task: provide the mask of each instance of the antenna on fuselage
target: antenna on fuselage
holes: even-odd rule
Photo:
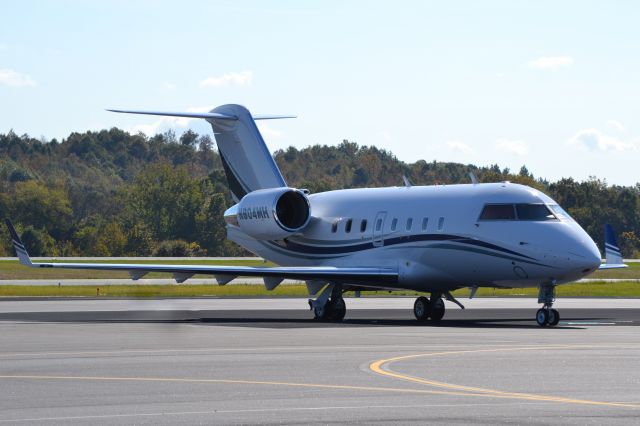
[[[469,172],[468,174],[471,181],[473,185],[477,185],[479,183],[477,178],[475,174],[473,172]]]

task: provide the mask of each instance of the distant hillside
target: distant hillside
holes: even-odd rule
[[[12,133],[0,134],[0,217],[11,217],[22,233],[24,241],[33,255],[96,255],[101,256],[142,255],[242,255],[245,251],[226,240],[222,214],[231,202],[219,157],[211,137],[188,131],[178,138],[171,132],[149,138],[141,134],[133,135],[113,127],[99,132],[74,133],[62,141],[44,141]],[[400,161],[390,152],[373,147],[363,146],[345,140],[337,146],[313,146],[300,150],[292,147],[276,152],[274,156],[288,184],[317,192],[340,188],[402,185],[403,174],[417,185],[461,183],[469,181],[468,174],[472,170],[482,182],[511,181],[530,185],[542,190],[558,201],[601,245],[603,224],[609,220],[620,234],[620,244],[625,256],[634,255],[640,248],[640,184],[633,187],[610,186],[595,178],[582,183],[567,178],[554,183],[535,179],[524,166],[516,174],[495,165],[488,167],[420,160],[410,164]],[[13,255],[6,229],[0,230],[0,255]]]

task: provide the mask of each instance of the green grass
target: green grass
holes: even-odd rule
[[[99,293],[94,286],[16,286],[8,285],[0,286],[0,297],[21,296],[42,296],[79,297],[84,296],[125,297],[197,297],[201,296],[230,297],[268,296],[307,297],[306,285],[300,284],[287,284],[277,287],[275,291],[270,292],[260,285],[231,284],[226,286],[208,285],[144,285],[131,283],[131,285],[112,285],[100,286]],[[41,279],[86,279],[129,278],[127,272],[95,271],[29,268],[21,265],[16,261],[0,261],[0,280]],[[611,283],[603,282],[577,283],[558,286],[557,297],[640,297],[640,282],[628,282]],[[271,266],[271,263],[253,259],[229,261],[225,260],[204,260],[195,258],[176,261],[138,260],[134,262],[147,264],[166,263],[184,265],[192,264],[250,266]],[[598,271],[588,278],[607,278],[640,279],[640,263],[630,263],[628,269],[605,271]],[[537,289],[512,289],[506,290],[486,288],[480,288],[476,297],[537,296]],[[414,296],[419,293],[409,291],[398,291],[391,293],[384,291],[362,293],[366,296]],[[144,278],[171,278],[170,274],[152,273]],[[464,298],[469,296],[469,289],[455,291],[454,296]],[[110,260],[103,263],[125,263],[117,260]],[[87,263],[90,261],[78,261],[77,263]]]
[[[52,297],[141,297],[258,297],[262,296],[277,297],[308,297],[306,286],[302,284],[285,284],[278,287],[273,291],[268,291],[261,285],[233,284],[224,286],[212,285],[134,285],[76,286],[16,286],[8,285],[0,286],[0,297],[37,297],[41,296]],[[591,283],[576,283],[559,286],[557,290],[557,297],[640,297],[640,283],[634,282],[595,282]],[[537,297],[537,289],[502,289],[480,288],[476,297],[503,297],[520,296]],[[421,293],[410,291],[392,291],[363,292],[364,297],[377,296],[415,296]],[[456,297],[467,298],[469,294],[468,288],[453,292]]]
[[[632,263],[628,263],[628,268],[617,269],[607,270],[600,270],[593,273],[587,278],[600,279],[640,279],[640,262],[634,262]]]

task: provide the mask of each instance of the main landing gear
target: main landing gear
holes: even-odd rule
[[[414,315],[418,321],[425,321],[430,319],[432,321],[439,321],[444,317],[445,311],[445,305],[442,296],[444,295],[445,299],[455,303],[464,310],[464,306],[452,296],[448,291],[443,294],[434,292],[429,299],[423,296],[418,297],[414,303],[414,307],[413,309]]]
[[[314,318],[317,320],[342,321],[346,314],[346,304],[342,295],[342,285],[338,284],[329,284],[316,300],[309,299],[309,304],[310,308],[314,313]]]
[[[540,327],[551,326],[556,326],[560,320],[560,316],[557,310],[552,308],[553,303],[555,300],[555,289],[556,285],[555,280],[550,283],[540,285],[538,299],[538,303],[542,303],[543,307],[536,312],[536,321]]]

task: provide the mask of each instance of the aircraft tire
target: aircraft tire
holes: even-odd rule
[[[413,311],[415,318],[419,321],[426,321],[429,317],[431,313],[431,305],[428,299],[423,296],[419,296],[414,303]]]
[[[537,311],[536,316],[536,321],[539,326],[544,327],[548,325],[549,325],[549,313],[547,309],[542,308]]]
[[[560,319],[560,315],[558,311],[555,309],[550,309],[548,312],[548,317],[549,317],[548,321],[548,325],[551,326],[555,326],[559,323]]]
[[[341,297],[330,301],[331,309],[331,319],[339,321],[343,320],[346,314],[346,304],[343,298]]]
[[[430,303],[431,307],[430,319],[433,321],[439,321],[444,317],[445,313],[445,305],[442,299],[438,298]]]

